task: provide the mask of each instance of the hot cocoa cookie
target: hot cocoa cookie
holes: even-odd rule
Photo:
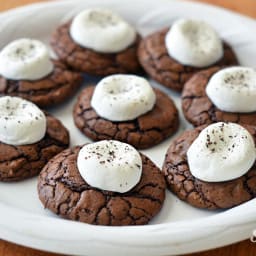
[[[159,143],[172,134],[177,130],[179,123],[178,111],[172,100],[165,94],[158,89],[154,89],[156,100],[155,104],[150,111],[130,121],[111,121],[99,116],[91,105],[92,98],[95,88],[93,85],[84,89],[79,96],[77,102],[74,107],[73,114],[74,121],[77,127],[88,137],[95,141],[107,139],[114,139],[128,143],[140,149],[151,147]]]
[[[217,107],[214,104],[206,94],[206,87],[209,81],[214,74],[215,74],[222,69],[219,67],[214,67],[194,74],[192,78],[188,80],[184,87],[182,94],[182,107],[184,115],[189,122],[195,126],[199,126],[204,124],[208,124],[220,121],[238,123],[242,124],[243,123],[251,125],[256,125],[256,112],[244,113],[239,113],[222,111]],[[226,101],[229,99],[225,99]]]
[[[142,175],[138,184],[130,191],[123,193],[114,192],[98,189],[89,185],[81,176],[78,170],[77,163],[77,158],[81,147],[78,146],[71,149],[68,149],[62,152],[49,161],[40,174],[38,181],[38,191],[39,197],[44,206],[62,217],[91,224],[100,225],[110,225],[114,226],[123,225],[139,225],[148,223],[152,217],[158,213],[162,206],[165,196],[165,181],[160,171],[149,158],[141,154],[142,162]],[[85,172],[87,167],[89,166],[85,166]]]
[[[54,67],[53,72],[46,76],[38,80],[28,81],[30,80],[14,80],[3,77],[5,76],[0,76],[0,95],[18,96],[33,102],[41,107],[45,107],[54,106],[67,100],[78,88],[82,82],[82,76],[80,73],[69,70],[67,66],[63,63],[57,60],[52,60]]]
[[[183,65],[169,55],[166,47],[165,40],[166,35],[169,29],[167,28],[156,32],[144,38],[140,43],[138,50],[138,54],[139,60],[141,64],[147,73],[154,79],[161,84],[177,91],[181,91],[186,81],[195,73],[208,67],[199,68],[187,65]],[[210,66],[224,66],[237,65],[238,61],[234,52],[229,44],[223,41],[223,56],[215,63]]]
[[[69,134],[66,128],[62,124],[61,122],[46,112],[47,126],[45,136],[39,141],[32,144],[26,145],[12,145],[6,144],[0,141],[0,181],[17,181],[37,175],[48,161],[54,156],[69,146]]]
[[[231,180],[220,182],[209,182],[203,181],[193,176],[189,167],[187,154],[188,150],[191,145],[199,135],[199,134],[206,126],[206,125],[195,128],[195,129],[186,131],[172,142],[167,152],[163,166],[163,170],[167,184],[169,189],[181,199],[196,207],[210,209],[210,210],[219,209],[224,209],[236,206],[253,198],[256,196],[256,167],[254,162],[253,166],[249,170],[249,171],[240,177]],[[244,125],[243,127],[250,133],[256,142],[256,127],[254,126]],[[226,155],[223,155],[223,160],[225,160]]]
[[[56,53],[60,59],[71,67],[75,70],[87,73],[91,75],[95,75],[104,76],[117,73],[141,73],[142,70],[137,58],[137,48],[140,41],[140,37],[138,34],[134,42],[125,49],[115,53],[104,53],[98,52],[90,48],[83,47],[78,44],[71,38],[70,31],[71,21],[58,27],[52,36],[51,40],[51,44]]]

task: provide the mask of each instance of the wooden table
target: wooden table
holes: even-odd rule
[[[191,254],[188,256],[251,256],[256,256],[256,245],[247,240],[236,244],[213,250],[201,253]],[[250,16],[256,18],[256,0],[199,0],[197,1],[205,2],[221,6]],[[31,249],[13,244],[2,240],[0,240],[0,256],[58,256],[62,256],[59,254],[54,254]],[[39,0],[0,0],[0,11],[2,11],[15,7],[35,2],[39,2]],[[48,0],[40,0],[41,2]]]

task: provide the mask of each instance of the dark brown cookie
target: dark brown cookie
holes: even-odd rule
[[[156,103],[153,109],[149,112],[141,116],[134,120],[123,122],[113,122],[100,117],[91,106],[91,100],[95,87],[91,86],[84,89],[79,96],[77,102],[74,107],[73,116],[76,126],[88,137],[95,141],[107,139],[113,139],[128,143],[139,149],[149,148],[159,143],[172,134],[177,130],[179,123],[178,111],[172,100],[165,94],[158,89],[154,89],[156,96]]]
[[[165,44],[165,36],[169,29],[163,29],[148,36],[141,41],[138,50],[138,54],[139,60],[141,64],[147,73],[154,79],[161,84],[174,90],[181,91],[185,82],[195,73],[203,69],[189,66],[185,66],[181,64],[174,59],[170,57],[167,51]],[[223,42],[224,48],[224,54],[222,58],[212,66],[224,66],[237,65],[238,63],[236,56],[231,47],[227,43]]]
[[[17,181],[37,175],[48,161],[54,156],[69,146],[69,134],[66,128],[62,124],[61,122],[49,114],[46,114],[47,122],[47,130],[45,135],[43,139],[36,143],[28,145],[16,146],[5,144],[0,141],[0,181]]]
[[[114,226],[121,225],[139,225],[148,223],[160,210],[163,204],[165,197],[165,190],[166,186],[164,178],[158,167],[148,158],[142,154],[143,167],[142,176],[140,181],[131,191],[124,193],[120,193],[101,190],[92,187],[85,182],[78,171],[76,162],[79,151],[81,147],[78,146],[71,149],[67,149],[56,156],[47,164],[39,175],[38,184],[38,189],[39,197],[44,206],[60,216],[70,219],[97,225],[110,225]]]
[[[215,67],[196,73],[185,85],[182,94],[182,107],[184,115],[189,122],[195,126],[203,125],[221,121],[226,122],[232,122],[242,124],[256,125],[256,112],[246,113],[237,113],[225,112],[218,109],[211,101],[206,94],[206,87],[211,76],[222,68]]]
[[[205,182],[198,179],[193,176],[190,171],[189,168],[186,154],[188,149],[192,143],[197,137],[201,131],[201,130],[207,126],[201,126],[191,130],[186,131],[172,142],[167,152],[163,166],[163,170],[166,180],[168,188],[182,200],[196,207],[211,209],[209,210],[230,208],[256,197],[256,164],[243,176],[233,180],[224,182]],[[256,142],[256,127],[245,125],[244,126],[252,135]]]
[[[52,36],[51,40],[51,44],[56,53],[60,59],[66,63],[75,70],[81,71],[89,74],[94,75],[104,76],[117,73],[141,73],[142,70],[137,58],[137,48],[140,40],[140,36],[138,36],[135,42],[130,46],[126,49],[120,52],[112,54],[108,54],[100,53],[88,48],[83,47],[74,42],[70,35],[69,31],[71,22],[69,22],[62,25],[56,29]]]
[[[33,81],[23,80],[13,80],[7,79],[0,75],[0,95],[18,96],[33,102],[41,107],[47,107],[56,105],[63,102],[71,96],[82,83],[82,76],[80,73],[68,70],[67,66],[59,61],[55,60],[52,60],[54,64],[54,68],[53,72],[44,78],[37,80]]]

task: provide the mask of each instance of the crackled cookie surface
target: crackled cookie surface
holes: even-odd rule
[[[90,48],[83,47],[75,42],[70,35],[70,30],[71,22],[62,25],[54,32],[51,40],[51,44],[60,59],[74,69],[83,72],[93,75],[98,75],[103,76],[116,73],[141,73],[141,67],[138,61],[137,56],[137,50],[138,44],[140,40],[140,36],[138,35],[134,42],[129,46],[125,49],[119,52],[115,53],[103,53],[95,51]]]
[[[179,122],[178,113],[177,109],[172,100],[165,94],[158,89],[154,89],[156,96],[156,101],[151,111],[139,116],[133,120],[119,122],[108,120],[99,116],[91,105],[91,101],[95,88],[93,85],[84,89],[79,96],[76,104],[74,107],[73,116],[76,126],[87,136],[93,140],[113,139],[122,141],[141,149],[153,146],[159,143],[172,134],[177,130]]]
[[[203,125],[221,121],[226,122],[232,122],[242,124],[256,125],[256,113],[254,112],[245,113],[239,112],[229,112],[223,111],[218,108],[214,104],[207,95],[206,90],[207,85],[212,76],[216,73],[222,69],[215,67],[199,72],[192,77],[185,85],[182,94],[182,106],[183,112],[186,118],[189,122],[195,126]],[[227,98],[223,100],[227,100]]]
[[[163,170],[168,188],[182,200],[196,207],[210,209],[212,210],[230,208],[256,197],[256,171],[255,162],[248,172],[240,177],[228,181],[218,182],[208,182],[200,180],[192,175],[188,163],[187,152],[192,144],[198,137],[200,133],[206,126],[201,126],[192,130],[188,130],[183,133],[171,143],[166,155],[163,167]],[[244,126],[252,136],[255,143],[256,139],[256,130],[255,126],[244,125]],[[227,156],[223,155],[224,159]],[[211,146],[215,146],[212,143]]]
[[[49,161],[40,174],[38,181],[38,189],[39,197],[44,206],[60,216],[70,219],[97,225],[136,225],[145,224],[149,222],[153,216],[157,214],[161,208],[165,197],[165,182],[162,174],[149,158],[141,154],[142,162],[142,175],[138,184],[131,190],[124,193],[112,192],[95,188],[89,185],[80,175],[77,165],[77,159],[79,152],[82,147],[77,146],[71,149],[68,149],[62,152]],[[86,173],[86,164],[83,169]]]
[[[47,107],[56,105],[63,102],[71,96],[78,88],[81,84],[82,80],[82,77],[80,73],[69,70],[67,66],[59,61],[55,60],[52,60],[54,64],[53,72],[45,77],[38,80],[28,81],[30,80],[16,80],[8,79],[0,75],[0,95],[18,96],[33,102],[41,107]]]
[[[195,73],[201,70],[202,68],[195,67],[184,65],[180,63],[169,55],[165,43],[165,39],[168,29],[164,29],[148,36],[142,40],[139,46],[138,51],[139,60],[141,64],[148,74],[154,79],[161,84],[174,90],[181,91],[185,82]],[[230,46],[225,42],[223,42],[223,55],[220,60],[213,64],[213,66],[227,66],[239,64],[235,55],[235,54]]]
[[[69,136],[68,132],[61,122],[49,114],[46,115],[47,126],[45,136],[40,140],[32,144],[26,145],[10,145],[0,142],[0,181],[16,181],[31,177],[37,175],[48,161],[54,156],[60,152],[68,147],[69,143]]]

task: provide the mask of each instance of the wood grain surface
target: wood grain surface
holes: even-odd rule
[[[190,254],[188,256],[256,256],[256,243],[252,243],[248,240],[242,242],[221,248],[200,253]],[[243,14],[256,18],[256,0],[198,0],[199,2],[203,2],[224,7]],[[59,254],[55,254],[47,252],[44,252],[20,246],[15,244],[0,240],[0,256],[62,256]],[[40,2],[37,0],[0,0],[0,11],[3,11],[12,8],[36,2]],[[39,0],[42,2],[48,0]],[[133,256],[139,256],[138,254]],[[1,236],[1,230],[0,233]]]

